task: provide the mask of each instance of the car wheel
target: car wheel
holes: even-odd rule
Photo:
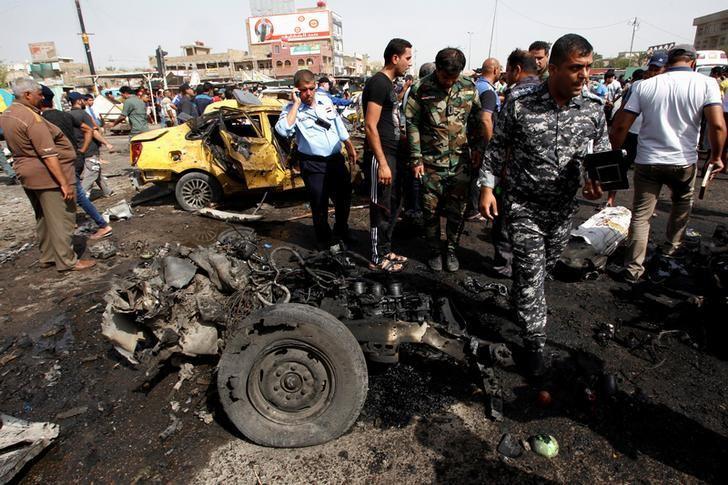
[[[182,209],[189,211],[193,211],[201,209],[208,206],[213,202],[219,201],[221,197],[221,189],[216,179],[208,174],[196,172],[192,172],[184,175],[178,180],[175,186],[175,196],[178,203]]]
[[[278,304],[264,309],[248,317],[228,341],[218,366],[218,390],[222,404],[230,420],[245,437],[260,445],[275,447],[300,447],[321,444],[339,437],[351,427],[361,412],[368,389],[368,377],[365,359],[357,340],[343,324],[331,315],[315,307],[301,304]]]

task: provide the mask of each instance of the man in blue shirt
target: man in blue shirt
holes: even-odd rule
[[[212,93],[213,95],[214,90],[212,86],[209,82],[205,82],[204,84],[197,87],[197,94],[194,99],[194,102],[197,108],[197,110],[200,116],[204,114],[206,107],[213,102]]]
[[[317,242],[320,248],[329,248],[332,242],[332,232],[328,222],[328,204],[330,192],[335,195],[335,221],[334,232],[339,239],[345,242],[351,242],[348,225],[352,189],[351,176],[341,152],[342,142],[346,149],[351,166],[356,163],[357,154],[342,120],[328,96],[317,91],[314,75],[310,70],[299,70],[294,77],[295,88],[291,97],[292,101],[282,111],[275,128],[280,135],[287,137],[295,136],[302,178],[309,194],[314,226]]]
[[[481,121],[483,121],[485,142],[488,143],[492,137],[496,117],[501,107],[501,101],[497,90],[494,85],[499,78],[501,73],[501,66],[498,60],[494,58],[487,58],[483,63],[480,72],[480,76],[475,80],[475,84],[481,103],[482,110],[480,114]],[[485,221],[485,219],[479,212],[480,189],[477,185],[478,174],[476,170],[471,183],[470,194],[470,207],[467,219],[473,221]]]
[[[338,107],[345,107],[351,104],[353,102],[349,99],[345,99],[334,95],[330,91],[331,85],[330,79],[326,77],[321,77],[318,82],[318,89],[315,91],[318,93],[324,94],[329,97],[333,104]]]

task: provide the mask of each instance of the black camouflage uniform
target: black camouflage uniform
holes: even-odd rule
[[[410,151],[410,168],[423,164],[425,171],[422,177],[423,221],[427,243],[432,254],[440,253],[440,214],[446,216],[447,251],[454,251],[458,245],[462,229],[472,173],[470,154],[471,144],[482,148],[482,140],[477,140],[477,135],[482,133],[482,123],[477,115],[481,110],[481,104],[473,81],[463,76],[447,91],[438,84],[436,72],[421,79],[412,86],[405,109],[407,135]]]
[[[506,162],[505,205],[508,229],[513,247],[513,291],[518,323],[524,330],[524,342],[527,348],[538,350],[545,344],[547,315],[544,287],[546,276],[553,268],[568,241],[572,216],[576,207],[576,194],[581,184],[584,157],[592,148],[594,152],[610,150],[610,146],[602,101],[589,93],[577,95],[560,108],[549,93],[547,80],[536,89],[513,99],[504,106],[494,131],[494,136],[485,153],[479,180],[480,187],[494,187],[503,166]]]
[[[493,268],[502,275],[510,278],[513,256],[511,243],[507,228],[503,189],[505,182],[505,172],[507,163],[503,163],[501,170],[501,178],[499,186],[495,187],[494,191],[499,209],[499,215],[493,222],[491,233],[492,241],[494,248],[494,255]],[[504,102],[504,106],[511,100],[538,89],[541,83],[540,79],[535,75],[526,77],[507,89],[504,94],[505,98]]]

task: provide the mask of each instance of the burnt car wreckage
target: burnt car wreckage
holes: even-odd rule
[[[319,444],[337,438],[351,427],[359,415],[367,395],[368,375],[365,357],[374,362],[397,363],[401,344],[422,344],[461,363],[473,374],[484,392],[487,416],[502,419],[502,392],[494,367],[512,364],[511,354],[505,344],[486,341],[469,334],[467,326],[448,298],[408,291],[401,282],[361,276],[346,252],[337,246],[304,259],[297,250],[283,245],[267,253],[261,252],[254,232],[235,227],[222,233],[214,245],[194,249],[166,245],[155,257],[138,265],[129,277],[115,281],[105,298],[107,304],[102,323],[102,332],[128,360],[144,369],[143,380],[152,380],[162,365],[173,355],[220,355],[217,371],[218,394],[227,416],[243,435],[257,444],[276,447],[297,447]]]

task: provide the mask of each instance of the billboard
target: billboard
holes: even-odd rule
[[[54,42],[40,42],[36,43],[32,43],[28,44],[31,55],[32,62],[45,62],[57,59],[56,47]]]
[[[310,40],[326,38],[331,36],[331,29],[329,11],[322,11],[276,15],[261,17],[251,17],[247,19],[248,33],[251,45],[256,44],[263,44],[280,41],[289,41]]]

